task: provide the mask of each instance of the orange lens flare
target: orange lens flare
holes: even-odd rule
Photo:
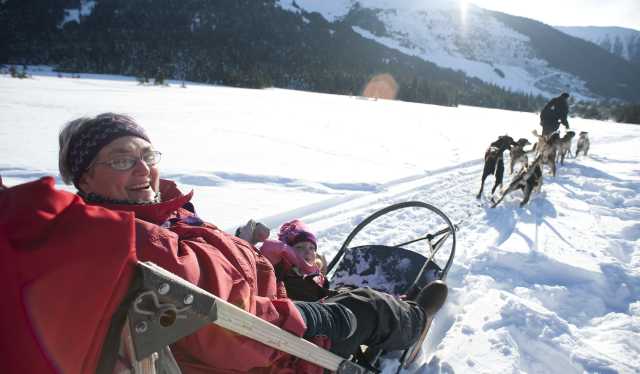
[[[384,73],[372,77],[366,85],[363,91],[362,96],[370,98],[394,100],[396,97],[398,90],[398,86],[394,78],[388,73]]]

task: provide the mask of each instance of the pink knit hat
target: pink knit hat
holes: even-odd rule
[[[311,242],[317,250],[317,241],[315,236],[302,221],[296,219],[289,222],[285,223],[281,226],[280,231],[278,235],[278,239],[283,242],[290,246],[294,246],[298,243],[306,241]]]

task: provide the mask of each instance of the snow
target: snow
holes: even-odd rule
[[[82,16],[83,17],[89,16],[92,12],[94,7],[95,7],[96,3],[95,1],[87,0],[81,0],[79,8],[73,8],[65,9],[65,16],[63,20],[58,27],[62,27],[65,24],[74,21],[80,24]]]
[[[640,366],[640,147],[640,126],[571,118],[572,130],[590,132],[591,154],[568,159],[553,178],[546,169],[542,191],[521,209],[519,191],[509,196],[493,210],[486,199],[475,200],[483,164],[482,157],[488,144],[501,134],[532,139],[531,131],[539,126],[536,114],[469,107],[454,108],[275,89],[256,90],[189,84],[183,89],[177,81],[166,87],[140,86],[130,77],[88,75],[59,77],[45,68],[31,71],[32,78],[19,80],[0,74],[0,175],[9,186],[57,173],[57,133],[64,123],[76,117],[110,111],[129,113],[147,129],[156,147],[163,152],[162,175],[175,179],[184,191],[195,189],[194,203],[201,217],[230,231],[253,217],[275,229],[287,219],[302,218],[318,235],[320,252],[331,258],[354,227],[370,214],[393,203],[416,200],[434,204],[461,226],[457,236],[457,255],[448,277],[450,297],[435,319],[418,364],[405,372],[466,373],[637,373]],[[405,241],[441,227],[414,211],[397,213],[362,235],[361,241],[376,244]],[[383,372],[395,372],[395,361],[387,360]],[[489,177],[485,190],[493,185]]]
[[[301,0],[303,1],[295,0],[279,0],[275,3],[282,8],[299,14],[301,7],[308,12],[317,12],[323,15],[328,20],[331,22],[338,20],[342,17],[347,14],[352,5],[350,1],[341,0],[333,1],[309,1]]]
[[[619,55],[625,59],[631,61],[640,53],[637,49],[640,44],[640,31],[619,27],[603,27],[587,26],[583,27],[573,26],[556,26],[557,29],[572,36],[586,40],[598,45],[612,53]]]

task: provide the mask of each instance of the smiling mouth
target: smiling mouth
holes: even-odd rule
[[[142,191],[146,190],[150,188],[150,184],[146,183],[145,184],[141,184],[129,187],[128,186],[128,190],[133,191]]]

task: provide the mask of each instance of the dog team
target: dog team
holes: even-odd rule
[[[521,190],[524,196],[520,206],[527,204],[533,191],[540,192],[543,180],[543,168],[546,164],[550,169],[552,176],[556,175],[558,161],[562,166],[567,155],[571,156],[572,141],[576,133],[570,130],[567,119],[568,109],[567,100],[570,94],[564,93],[548,102],[540,116],[543,130],[541,135],[535,129],[532,134],[538,139],[530,150],[525,150],[526,145],[532,145],[527,138],[521,138],[517,141],[507,135],[499,136],[497,140],[491,143],[484,156],[484,165],[480,189],[476,197],[480,199],[483,192],[485,179],[490,175],[494,175],[494,184],[491,190],[492,207],[496,206],[511,192]],[[517,172],[512,178],[508,186],[500,191],[500,197],[495,201],[494,196],[498,187],[502,186],[505,167],[503,154],[509,150],[510,174]],[[591,146],[587,131],[581,131],[578,136],[577,147],[572,157],[576,158],[581,152],[586,156]],[[566,129],[562,137],[558,130],[561,123]],[[529,153],[534,153],[533,161],[529,163]],[[520,165],[519,169],[515,168]]]

